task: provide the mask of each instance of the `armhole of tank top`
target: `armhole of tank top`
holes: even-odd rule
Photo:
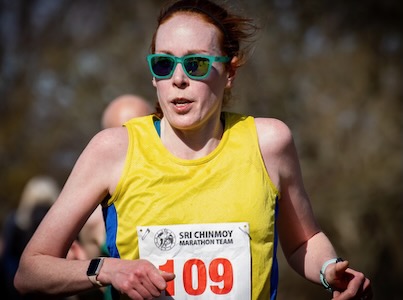
[[[125,123],[124,126],[126,128],[128,136],[128,143],[126,155],[121,175],[116,186],[115,190],[112,195],[109,196],[109,198],[105,199],[102,203],[107,206],[110,206],[118,199],[121,192],[125,184],[126,175],[129,171],[130,165],[129,161],[132,159],[133,153],[133,145],[134,141],[133,140],[134,138],[132,130],[130,129],[131,125],[129,123]]]
[[[258,148],[259,154],[260,163],[261,163],[263,167],[270,186],[273,190],[278,198],[279,200],[281,197],[280,193],[279,191],[273,182],[267,170],[266,165],[263,158],[261,149],[260,147],[259,138],[255,121],[255,118],[252,117],[251,120],[252,128],[254,132],[254,138]]]

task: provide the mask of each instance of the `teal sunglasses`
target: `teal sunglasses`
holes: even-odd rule
[[[146,57],[152,74],[156,79],[167,79],[171,78],[178,63],[181,63],[183,69],[186,74],[190,79],[199,80],[204,79],[209,76],[213,62],[217,62],[228,63],[230,60],[230,58],[225,56],[214,56],[199,54],[186,55],[181,57],[177,57],[169,54],[151,54]]]

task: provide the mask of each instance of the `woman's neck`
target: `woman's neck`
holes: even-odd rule
[[[220,119],[209,122],[198,127],[187,130],[180,130],[171,126],[167,120],[163,118],[161,121],[161,140],[165,147],[174,155],[180,158],[189,160],[204,157],[213,151],[219,144],[223,135],[224,127]]]

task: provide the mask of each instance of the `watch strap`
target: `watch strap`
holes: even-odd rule
[[[322,267],[320,271],[320,280],[323,286],[327,291],[332,292],[333,292],[333,290],[329,283],[327,281],[325,275],[326,268],[327,268],[329,264],[341,262],[344,260],[340,257],[332,259],[331,259],[325,262],[322,266]]]
[[[93,259],[91,260],[90,265],[87,271],[87,275],[92,284],[96,286],[103,287],[103,284],[99,281],[97,280],[97,276],[98,276],[102,267],[104,261],[104,257],[98,257],[100,258]],[[90,270],[92,266],[96,266],[94,270]]]

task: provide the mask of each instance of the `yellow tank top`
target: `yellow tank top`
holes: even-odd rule
[[[216,149],[205,157],[193,160],[185,160],[174,156],[163,145],[154,124],[155,116],[150,116],[133,119],[125,124],[129,137],[129,145],[123,173],[115,192],[110,198],[104,211],[107,230],[107,245],[111,256],[126,259],[138,259],[139,255],[136,226],[209,223],[248,222],[250,227],[252,268],[252,299],[275,299],[278,277],[276,254],[277,235],[275,225],[277,201],[279,194],[269,177],[260,153],[254,118],[231,113],[223,113],[225,127],[222,139]]]

